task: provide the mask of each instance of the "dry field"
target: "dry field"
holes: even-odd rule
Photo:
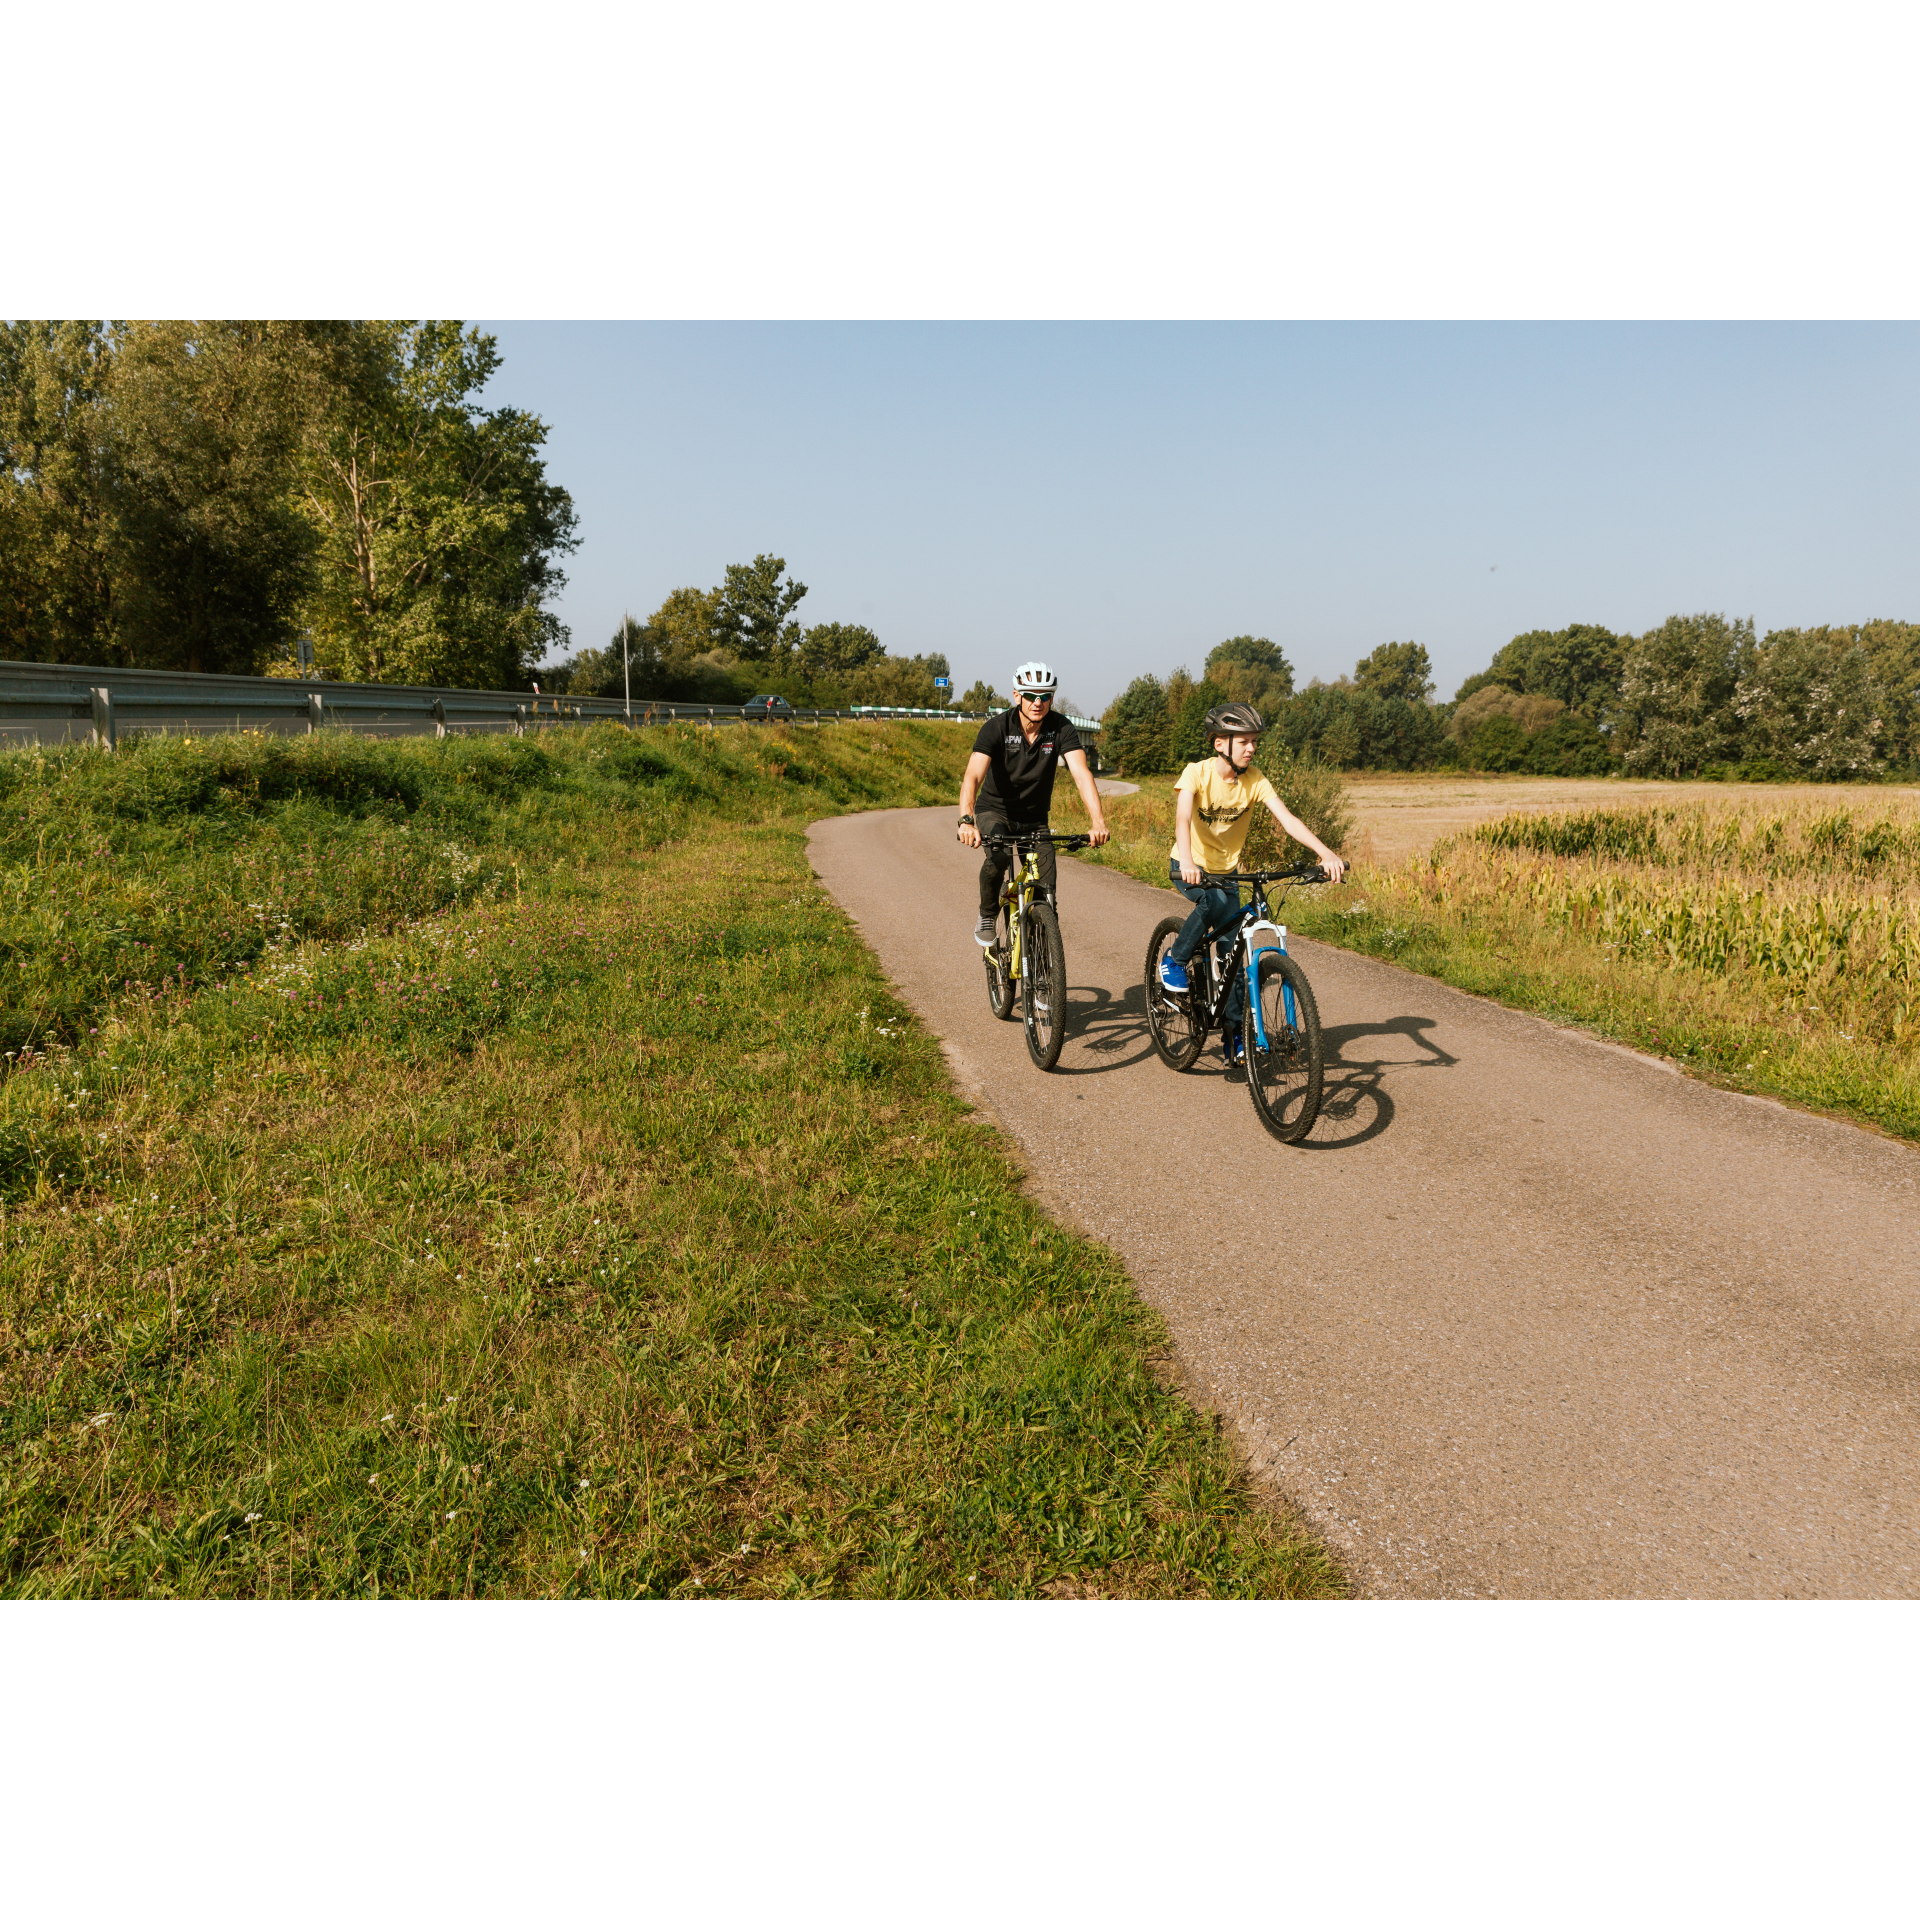
[[[1913,814],[1920,809],[1920,789],[1876,786],[1730,786],[1716,783],[1646,780],[1541,778],[1513,775],[1363,773],[1345,776],[1357,816],[1349,850],[1364,864],[1388,865],[1429,852],[1438,841],[1515,812],[1534,813],[1647,805],[1675,806],[1695,801],[1733,801],[1746,811],[1775,809],[1805,800],[1833,809]]]

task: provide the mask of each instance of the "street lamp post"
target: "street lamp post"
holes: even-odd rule
[[[630,661],[628,642],[630,626],[630,614],[623,609],[622,639],[623,645],[623,678],[626,718],[630,725],[631,717]]]

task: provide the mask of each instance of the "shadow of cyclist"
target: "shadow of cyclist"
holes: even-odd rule
[[[1395,1118],[1395,1105],[1383,1082],[1388,1074],[1399,1071],[1456,1065],[1458,1060],[1425,1036],[1435,1021],[1409,1015],[1378,1023],[1352,1024],[1323,1029],[1324,1087],[1320,1115],[1310,1135],[1301,1145],[1304,1150],[1332,1150],[1361,1145],[1383,1134]],[[1347,1050],[1368,1039],[1410,1039],[1426,1057],[1354,1058]],[[1360,1049],[1377,1053],[1384,1049]]]
[[[1054,1072],[1063,1075],[1107,1073],[1136,1064],[1154,1053],[1147,1023],[1145,987],[1138,983],[1117,996],[1104,989],[1069,985],[1066,1021],[1066,1038],[1080,1043],[1071,1063],[1064,1055]]]

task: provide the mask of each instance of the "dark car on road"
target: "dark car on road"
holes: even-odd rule
[[[787,700],[776,694],[768,694],[751,698],[743,704],[743,717],[749,719],[792,719],[794,710]]]

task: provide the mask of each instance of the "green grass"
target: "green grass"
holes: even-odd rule
[[[1006,1147],[953,1096],[935,1039],[915,1027],[805,863],[805,822],[849,805],[950,803],[967,743],[962,729],[907,725],[792,733],[599,731],[549,742],[181,744],[11,762],[4,932],[25,1036],[0,1096],[0,1590],[15,1595],[1334,1594],[1338,1575],[1294,1522],[1252,1500],[1214,1426],[1164,1384],[1164,1332],[1111,1253],[1056,1226],[1026,1198]],[[134,928],[156,955],[139,974],[123,961]],[[63,920],[61,876],[86,875]]]

